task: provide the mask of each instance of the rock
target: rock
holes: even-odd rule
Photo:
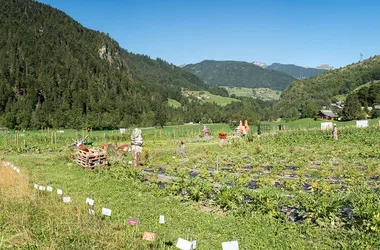
[[[258,188],[258,180],[256,180],[252,179],[248,184],[247,187],[250,189],[254,189]]]

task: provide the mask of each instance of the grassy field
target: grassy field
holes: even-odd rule
[[[73,160],[77,148],[69,146],[73,139],[85,135],[84,131],[68,131],[56,134],[50,130],[21,132],[1,136],[0,146],[1,158],[14,164],[22,170],[18,173],[8,166],[0,166],[0,248],[43,249],[176,249],[175,245],[178,237],[197,239],[197,249],[221,249],[221,242],[238,240],[240,249],[376,249],[380,247],[380,204],[378,184],[380,173],[378,168],[380,129],[376,126],[377,120],[370,121],[370,128],[355,128],[352,123],[338,123],[339,141],[332,141],[331,132],[317,129],[321,122],[306,119],[287,123],[288,131],[275,131],[277,123],[267,124],[274,129],[257,137],[255,131],[246,138],[229,137],[222,148],[217,137],[205,142],[200,136],[202,125],[175,126],[162,129],[148,128],[143,130],[144,148],[141,167],[134,169],[129,163],[132,159],[129,153],[117,156],[113,150],[109,151],[110,167],[102,170],[88,171],[79,168]],[[124,136],[115,131],[93,131],[90,138],[96,147],[106,143],[129,143],[130,129]],[[85,202],[87,197],[94,198],[96,217],[89,215]],[[230,136],[232,132],[227,125],[216,124],[208,126],[214,135],[223,128]],[[153,243],[141,240],[143,232],[155,232],[158,239]],[[53,193],[33,189],[34,183],[45,186],[50,185],[55,188]],[[63,190],[63,196],[71,196],[71,203],[62,203],[62,197],[56,194],[57,187]],[[112,208],[112,218],[105,217],[100,214],[102,207]],[[139,228],[127,224],[128,219],[139,219]],[[160,225],[157,218],[164,214],[166,224]],[[185,144],[184,150],[179,147],[181,139]]]
[[[241,96],[250,97],[263,100],[279,100],[282,91],[269,89],[267,88],[254,88],[234,87],[230,87],[224,86],[223,88],[227,89],[229,95],[235,94],[237,96]]]
[[[168,105],[172,107],[177,108],[181,107],[181,103],[180,103],[177,101],[173,99],[170,99],[169,97],[168,101]]]
[[[370,82],[363,84],[356,88],[351,92],[356,93],[360,90],[360,89],[366,87],[370,87],[372,83]],[[347,96],[348,95],[338,95],[333,97],[335,98],[339,101],[345,101]],[[376,83],[380,82],[379,79],[378,81],[374,81],[374,83]]]
[[[189,94],[194,97],[198,99],[202,102],[209,102],[213,103],[214,102],[219,105],[224,106],[233,102],[240,102],[240,100],[232,98],[219,96],[220,95],[214,95],[210,93],[207,91],[185,91]]]

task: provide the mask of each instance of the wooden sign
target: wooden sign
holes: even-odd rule
[[[153,233],[148,232],[144,232],[143,239],[144,240],[151,241],[155,241],[155,234]]]

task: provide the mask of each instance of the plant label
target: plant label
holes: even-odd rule
[[[356,127],[359,127],[357,128],[362,127],[368,127],[368,120],[357,120],[356,123]]]
[[[159,224],[164,224],[165,222],[164,216],[162,215],[160,215],[159,220]]]
[[[133,226],[138,225],[138,220],[133,219],[129,219],[131,220],[128,220],[128,224],[133,225]]]
[[[150,232],[144,232],[143,239],[144,240],[151,241],[155,241],[155,234]]]
[[[92,209],[88,209],[89,214],[93,216],[95,216],[95,211]]]
[[[58,195],[62,195],[63,193],[64,192],[60,189],[57,189],[57,193]]]
[[[89,198],[86,198],[86,204],[90,205],[91,206],[95,205],[94,204],[94,200]]]
[[[46,190],[47,188],[47,191],[52,192],[53,190],[54,189],[50,186],[47,186]]]
[[[178,248],[184,250],[191,250],[192,248],[192,242],[186,240],[181,238],[178,238],[178,240],[176,246]]]
[[[225,250],[239,250],[238,245],[238,241],[233,241],[229,242],[223,242],[222,245],[222,249]]]
[[[45,191],[46,187],[45,189],[45,186],[39,186],[39,190],[44,191]]]
[[[102,208],[102,214],[106,216],[111,216],[111,213],[113,211],[107,208]]]
[[[68,203],[72,202],[71,201],[71,198],[69,197],[63,197],[63,202]]]
[[[20,169],[18,168],[16,168],[16,172],[19,173],[20,173]]]
[[[34,184],[34,188],[36,189],[40,189],[39,188],[38,184]]]
[[[196,249],[196,240],[192,241],[192,248],[190,249]]]

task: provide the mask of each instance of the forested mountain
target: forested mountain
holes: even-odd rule
[[[341,95],[345,95],[349,93],[359,86],[375,80],[380,80],[380,56],[375,56],[361,62],[338,69],[330,71],[322,75],[318,75],[308,79],[294,81],[291,85],[282,95],[279,102],[275,105],[274,109],[279,112],[278,114],[284,117],[291,117],[295,118],[299,116],[299,111],[306,117],[314,116],[316,111],[325,105],[328,106],[331,102],[336,101],[336,96]],[[365,91],[370,89],[363,88],[362,92],[365,96]]]
[[[220,61],[206,60],[196,64],[188,64],[182,68],[196,75],[204,82],[210,85],[217,86],[249,87],[250,88],[268,88],[276,90],[285,90],[295,78],[294,78],[287,74],[278,71],[265,69],[251,63],[235,61]]]
[[[303,79],[315,76],[315,75],[322,74],[328,71],[324,69],[308,68],[303,67],[292,64],[286,64],[274,63],[266,67],[269,69],[280,71],[292,76],[293,77],[299,79]]]
[[[134,125],[144,126],[161,125],[168,121],[176,123],[191,121],[197,122],[215,116],[210,112],[225,112],[229,108],[223,108],[213,104],[208,104],[209,108],[205,109],[201,104],[195,101],[191,103],[181,95],[181,88],[196,90],[207,90],[212,93],[227,96],[226,90],[206,85],[194,75],[160,59],[153,60],[146,56],[130,53],[119,47],[118,43],[104,33],[87,29],[64,13],[47,5],[30,0],[0,0],[0,125],[15,128],[65,127],[76,128],[87,127],[100,128],[109,128],[126,127]],[[182,109],[178,110],[168,107],[167,102],[168,97],[183,103]],[[251,111],[260,110],[260,105],[255,103]],[[252,117],[259,118],[256,112]],[[221,118],[214,121],[222,121]]]

